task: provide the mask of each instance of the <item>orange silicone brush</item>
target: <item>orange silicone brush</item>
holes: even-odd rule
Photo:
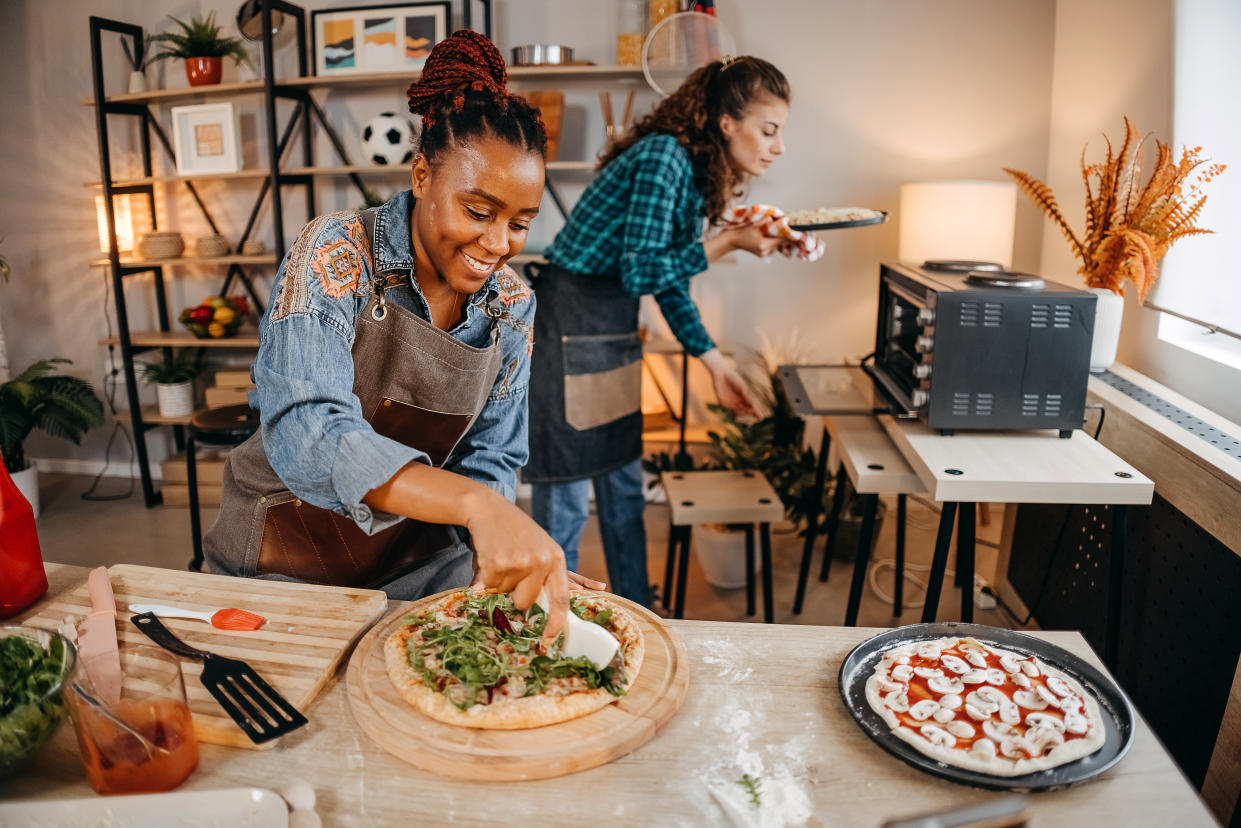
[[[263,617],[254,613],[234,608],[223,608],[205,611],[197,611],[162,605],[129,604],[129,610],[138,613],[149,612],[161,617],[189,618],[206,621],[220,629],[239,631],[250,631],[259,629],[267,620]]]

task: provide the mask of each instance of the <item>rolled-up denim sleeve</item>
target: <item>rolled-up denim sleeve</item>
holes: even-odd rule
[[[333,298],[318,290],[316,280],[303,273],[292,272],[300,262],[292,253],[273,293],[272,310],[264,320],[260,348],[252,370],[256,386],[252,399],[260,411],[264,447],[273,469],[292,493],[311,504],[349,516],[365,531],[372,534],[399,522],[403,517],[373,510],[361,501],[368,492],[386,482],[411,461],[430,462],[426,454],[376,433],[362,415],[360,400],[353,392],[353,315],[359,300],[349,292]],[[296,280],[296,289],[285,285],[288,278]],[[289,307],[289,294],[294,295],[293,307]],[[331,229],[324,230],[331,242]]]
[[[528,435],[528,390],[530,371],[530,359],[528,343],[524,335],[501,322],[503,362],[484,407],[446,464],[445,468],[473,479],[499,492],[512,502],[516,500],[517,473],[529,460]],[[535,307],[533,296],[509,308],[515,317],[532,326]]]

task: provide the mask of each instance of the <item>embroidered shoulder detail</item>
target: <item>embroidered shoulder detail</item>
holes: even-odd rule
[[[370,262],[371,254],[369,240],[362,222],[354,211],[342,211],[319,217],[305,227],[292,246],[281,281],[276,307],[271,311],[274,319],[305,311],[309,304],[309,291],[313,278],[325,295],[335,299],[357,292],[363,271],[363,262]],[[334,223],[341,225],[329,232],[329,227]]]
[[[510,267],[506,265],[495,272],[499,289],[499,300],[507,307],[519,302],[528,302],[532,294],[531,288]]]

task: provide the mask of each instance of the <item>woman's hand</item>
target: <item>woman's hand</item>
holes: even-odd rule
[[[766,258],[776,252],[786,240],[781,237],[766,235],[763,231],[772,221],[765,221],[728,231],[735,234],[732,240],[733,250],[743,250],[761,258]]]
[[[525,611],[534,603],[541,590],[546,589],[548,620],[543,636],[544,643],[549,644],[563,630],[569,608],[569,578],[566,571],[563,551],[537,523],[524,512],[497,493],[495,497],[471,511],[471,516],[465,524],[470,533],[475,553],[475,571],[474,586],[509,593],[518,609]]]
[[[716,348],[701,355],[700,359],[711,375],[715,391],[720,404],[740,416],[759,417],[750,396],[747,383],[730,360],[726,359]]]

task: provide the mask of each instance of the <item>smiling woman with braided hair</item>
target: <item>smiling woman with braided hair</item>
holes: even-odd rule
[[[459,31],[433,49],[421,78],[408,89],[409,108],[422,119],[421,143],[412,163],[410,187],[374,210],[323,215],[304,228],[283,261],[260,332],[251,402],[261,411],[262,431],[231,453],[225,468],[220,516],[206,537],[206,557],[214,572],[253,577],[383,588],[391,597],[407,600],[472,583],[510,593],[519,607],[527,608],[544,587],[549,595],[548,639],[557,635],[567,613],[569,577],[598,589],[604,585],[566,574],[563,551],[513,502],[517,471],[527,460],[527,394],[534,298],[505,262],[521,251],[540,203],[544,181],[545,136],[536,109],[506,91],[506,68],[495,46],[475,32]]]

